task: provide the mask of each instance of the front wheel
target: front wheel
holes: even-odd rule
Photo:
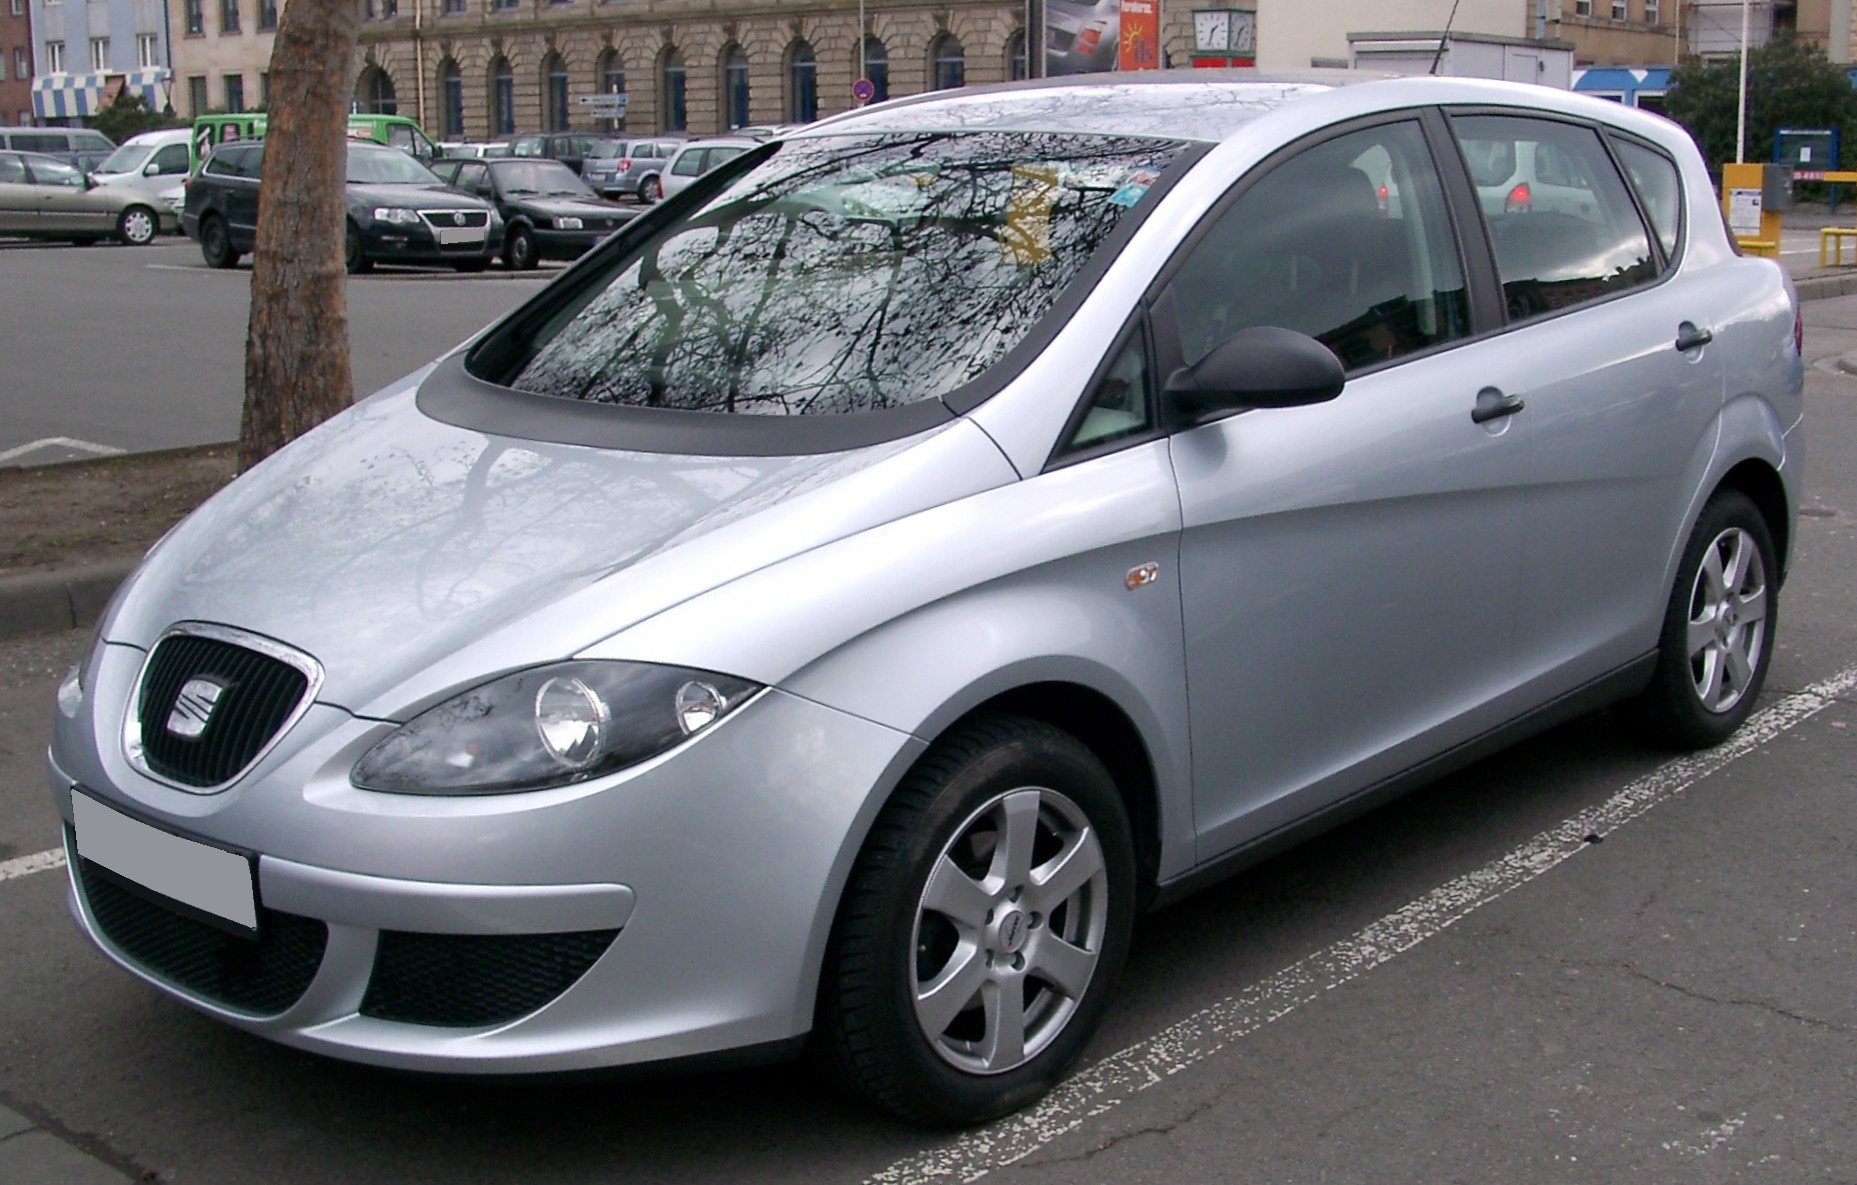
[[[125,209],[119,216],[116,231],[118,239],[126,245],[143,246],[153,241],[158,231],[159,225],[156,215],[148,207],[136,205]]]
[[[537,248],[533,234],[524,226],[518,225],[509,229],[506,234],[504,253],[506,266],[512,270],[530,270],[535,268],[539,261]]]
[[[372,269],[372,261],[367,257],[359,230],[354,224],[350,223],[346,226],[344,263],[347,274],[360,274]]]
[[[1767,523],[1753,502],[1737,490],[1724,490],[1706,505],[1685,549],[1665,616],[1654,679],[1639,702],[1647,723],[1657,738],[1681,749],[1707,748],[1724,740],[1750,716],[1770,662],[1777,614],[1777,560]]]
[[[846,888],[824,968],[814,1054],[829,1076],[852,1093],[913,1121],[938,1125],[976,1123],[1019,1109],[1052,1087],[1079,1054],[1099,1021],[1127,953],[1135,899],[1134,858],[1126,810],[1112,778],[1092,752],[1066,732],[1026,718],[1002,717],[975,721],[939,743],[910,774],[876,822]]]

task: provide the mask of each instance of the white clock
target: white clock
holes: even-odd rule
[[[1195,52],[1203,54],[1223,55],[1229,51],[1233,12],[1228,9],[1196,10],[1194,14]]]
[[[1250,57],[1255,55],[1255,11],[1247,10],[1233,10],[1232,15],[1231,34],[1229,44],[1230,53],[1239,57]]]

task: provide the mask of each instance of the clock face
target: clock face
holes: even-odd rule
[[[1231,29],[1230,51],[1235,55],[1243,57],[1255,55],[1255,13],[1251,11],[1237,10],[1232,14],[1234,19]]]
[[[1204,53],[1223,53],[1229,48],[1232,13],[1228,10],[1202,10],[1194,13],[1196,51]]]

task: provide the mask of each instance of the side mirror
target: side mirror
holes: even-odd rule
[[[152,161],[142,169],[142,175],[146,177],[151,177],[159,175],[161,171],[161,166],[157,163]]]
[[[1346,379],[1341,363],[1329,349],[1305,334],[1274,326],[1258,326],[1240,331],[1221,343],[1192,367],[1177,369],[1169,378],[1163,395],[1176,423],[1194,424],[1240,410],[1302,406],[1333,400],[1342,391]]]

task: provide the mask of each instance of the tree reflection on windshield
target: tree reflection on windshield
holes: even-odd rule
[[[991,132],[803,140],[787,144],[700,209],[613,262],[613,275],[553,321],[559,330],[541,343],[510,384],[522,390],[579,400],[681,409],[773,414],[814,414],[872,410],[935,398],[977,377],[1021,340],[1181,148],[1179,142],[1066,134]]]

